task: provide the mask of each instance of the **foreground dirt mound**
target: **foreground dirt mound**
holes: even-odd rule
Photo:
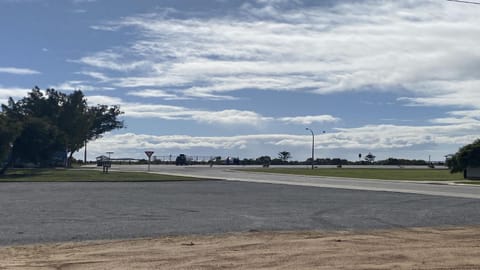
[[[166,237],[155,239],[119,240],[20,246],[0,248],[0,269],[179,269],[480,269],[480,227],[460,228],[425,228],[394,230],[371,231],[358,233],[346,232],[260,232],[211,236],[196,236]]]

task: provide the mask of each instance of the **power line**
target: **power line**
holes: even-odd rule
[[[473,4],[480,5],[480,2],[467,1],[459,0],[448,0],[446,1],[455,2],[462,3]]]

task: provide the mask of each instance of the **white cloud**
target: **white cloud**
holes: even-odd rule
[[[448,113],[451,115],[456,116],[467,117],[479,119],[480,117],[480,110],[465,110],[463,111],[453,111]]]
[[[472,124],[479,123],[480,121],[480,110],[466,110],[462,111],[454,111],[448,112],[449,117],[440,118],[432,119],[431,122],[437,124],[466,124],[470,123]]]
[[[0,84],[0,104],[7,104],[9,98],[11,97],[15,100],[21,99],[21,98],[25,97],[30,90],[28,89],[21,88],[17,87],[2,87]]]
[[[274,119],[269,117],[265,117],[255,112],[230,109],[217,111],[214,111],[202,109],[194,109],[178,106],[155,104],[146,104],[129,102],[125,102],[120,98],[105,96],[88,96],[87,101],[91,104],[120,105],[122,111],[124,111],[126,117],[139,118],[156,118],[166,120],[180,120],[195,121],[200,123],[230,125],[238,125],[259,126],[264,123]]]
[[[438,153],[437,159],[441,160],[443,156],[455,151],[459,145],[469,143],[478,138],[476,134],[480,133],[480,122],[429,126],[368,125],[361,127],[336,129],[334,132],[316,135],[315,139],[317,152],[324,158],[330,152],[337,158],[341,154],[355,158],[359,151],[386,152],[400,156],[409,149],[417,149],[416,155],[420,156],[426,152]],[[160,136],[130,133],[113,135],[109,134],[89,146],[91,150],[100,154],[106,149],[111,149],[120,155],[142,156],[142,149],[152,149],[159,153],[175,153],[186,152],[192,154],[200,154],[216,155],[220,153],[232,153],[246,157],[250,155],[259,155],[266,154],[275,156],[278,152],[286,149],[294,154],[300,160],[307,156],[308,150],[311,145],[311,135],[273,134],[260,134],[229,136],[216,136],[200,137],[181,135],[166,135]]]
[[[306,116],[286,117],[281,118],[278,120],[285,122],[295,124],[299,124],[308,125],[314,123],[315,123],[338,122],[340,119],[336,117],[329,115],[317,115],[313,116]]]
[[[97,86],[86,84],[86,82],[85,81],[77,80],[73,80],[71,81],[67,81],[57,85],[52,85],[48,87],[51,88],[61,91],[73,91],[77,90],[88,91],[94,91],[109,90],[113,90],[114,88],[109,87]]]
[[[6,67],[0,67],[0,73],[4,73],[16,75],[33,75],[40,74],[40,72],[35,70],[24,68]]]
[[[287,138],[303,140],[308,144],[310,140],[308,137],[278,134],[267,134],[221,137],[198,137],[182,135],[176,135],[158,136],[141,134],[128,133],[124,134],[112,135],[108,134],[103,138],[89,144],[89,151],[94,152],[89,155],[94,156],[99,155],[105,152],[105,149],[111,149],[119,156],[123,156],[128,155],[136,157],[143,157],[143,149],[154,149],[158,155],[174,152],[189,152],[195,149],[199,150],[202,149],[211,155],[224,151],[245,150],[253,145],[261,145],[266,144],[272,146],[278,141]]]
[[[200,99],[215,100],[233,100],[238,99],[232,96],[221,94],[223,95],[212,94],[216,92],[211,89],[212,88],[198,87],[191,87],[183,91],[184,96],[194,98]]]
[[[163,90],[153,89],[142,89],[144,90],[130,91],[126,94],[128,95],[146,98],[161,98],[167,100],[177,100],[190,99],[187,97],[181,97]]]
[[[125,110],[125,116],[137,118],[157,118],[165,120],[184,120],[195,121],[201,123],[228,125],[238,125],[259,126],[267,121],[271,119],[250,111],[230,110],[214,111],[190,109],[178,106],[158,105],[149,104],[151,105],[142,104],[128,103],[122,105],[122,110]]]
[[[96,95],[98,96],[87,96],[86,98],[89,105],[93,105],[100,104],[112,106],[113,105],[120,105],[124,103],[121,98],[115,97],[106,96],[102,96]]]
[[[480,108],[480,92],[477,90],[480,89],[480,79],[472,80],[466,79],[462,81],[428,81],[417,85],[417,89],[422,89],[423,95],[418,97],[400,98],[400,100],[405,101],[410,105],[415,106],[449,106],[453,105],[471,108]]]
[[[271,120],[273,118],[265,117],[257,113],[250,111],[231,110],[216,111],[214,112],[199,111],[192,114],[192,119],[201,122],[212,124],[217,124],[240,125],[248,125],[259,126],[267,121]]]
[[[96,25],[89,27],[94,30],[109,31],[116,31],[120,29],[120,27],[119,26],[111,25]]]
[[[105,27],[112,32],[122,27],[131,27],[138,31],[138,39],[129,47],[112,49],[83,57],[78,62],[96,68],[118,71],[130,71],[126,76],[113,78],[115,87],[158,87],[163,88],[174,85],[180,88],[187,97],[207,99],[235,99],[234,95],[224,93],[246,89],[316,92],[322,94],[344,91],[357,91],[365,88],[386,91],[404,91],[406,101],[420,105],[446,105],[476,106],[480,104],[477,93],[480,56],[475,49],[480,41],[479,17],[477,11],[444,1],[369,1],[347,2],[327,7],[304,7],[301,1],[261,1],[254,5],[243,6],[241,15],[252,15],[248,16],[184,19],[168,19],[164,14],[127,17],[120,21],[97,26],[98,31]],[[461,93],[460,97],[455,98],[455,93]]]
[[[95,104],[120,105],[126,117],[139,118],[156,118],[166,120],[182,120],[195,121],[199,123],[227,125],[244,125],[261,127],[264,124],[274,121],[278,121],[293,124],[308,124],[317,123],[336,122],[341,119],[330,115],[318,115],[308,116],[286,117],[278,118],[262,115],[252,111],[229,109],[215,111],[203,109],[195,109],[178,106],[155,104],[151,104],[128,102],[123,101],[121,98],[106,96],[88,96],[87,99],[89,103]],[[162,97],[164,93],[155,90],[144,92],[149,95]]]
[[[86,56],[81,58],[77,60],[69,60],[72,62],[76,62],[95,67],[109,70],[126,72],[141,68],[148,64],[148,61],[130,61],[126,62],[123,58],[122,54],[109,51],[105,52],[99,52],[90,56]]]
[[[87,10],[83,9],[75,9],[71,11],[74,13],[79,14],[87,13]]]
[[[105,82],[110,81],[110,78],[104,74],[100,72],[86,71],[82,71],[80,72],[76,72],[76,74],[79,74],[91,77],[95,79],[97,79],[102,82]]]
[[[98,0],[73,0],[71,1],[75,4],[79,4],[86,3],[96,2]]]
[[[311,92],[324,95],[341,92],[364,90],[390,92],[395,91],[400,103],[411,106],[461,107],[463,111],[453,111],[446,116],[430,120],[432,126],[369,125],[357,128],[341,129],[317,138],[322,149],[369,149],[373,151],[383,149],[399,150],[414,147],[437,147],[471,142],[479,132],[478,119],[475,115],[480,109],[480,80],[479,76],[480,56],[476,49],[480,41],[480,34],[478,10],[447,1],[426,0],[384,1],[337,1],[331,5],[305,7],[301,1],[259,0],[243,6],[238,13],[214,17],[202,16],[191,17],[187,14],[175,19],[162,13],[130,16],[117,21],[91,27],[100,31],[132,30],[135,39],[125,45],[87,55],[74,61],[82,65],[83,74],[126,91],[128,95],[148,98],[175,99],[182,98],[216,100],[234,100],[239,97],[236,92],[246,90]],[[273,121],[306,125],[315,123],[340,121],[336,117],[319,115],[282,117],[264,116],[253,111],[234,110],[230,108],[214,110],[150,104],[130,103],[117,99],[97,96],[92,99],[119,103],[129,117],[152,117],[168,120],[181,120],[207,123],[260,125]],[[274,139],[263,139],[259,137],[235,137],[239,150],[260,145],[297,148],[308,147],[308,135],[297,137],[283,135]],[[161,137],[169,145],[182,149],[189,149],[191,141],[209,143],[211,149],[229,149],[231,140],[223,137],[204,138],[175,136],[178,140]],[[130,134],[150,146],[152,138]]]

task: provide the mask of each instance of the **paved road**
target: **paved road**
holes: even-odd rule
[[[185,167],[179,166],[151,165],[151,171],[156,172],[177,175],[200,177],[211,179],[218,179],[249,182],[266,183],[333,188],[357,190],[382,191],[419,194],[452,197],[471,198],[480,199],[480,186],[473,186],[430,184],[423,182],[393,181],[384,181],[361,179],[356,179],[325,177],[286,175],[276,174],[254,173],[235,170],[242,167],[234,166],[218,166],[211,168],[207,166],[189,166]],[[115,166],[116,169],[122,170],[147,171],[146,165],[132,165],[130,166]]]
[[[341,230],[408,227],[414,226],[467,225],[480,224],[480,201],[475,199],[433,196],[413,194],[322,188],[288,185],[276,185],[260,183],[217,181],[142,183],[0,183],[0,245],[97,239],[110,239],[185,234],[203,234],[257,230]]]

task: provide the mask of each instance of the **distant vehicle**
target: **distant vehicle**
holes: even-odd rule
[[[187,158],[185,154],[181,154],[178,156],[177,157],[175,162],[176,166],[183,166],[188,165],[187,160]]]

